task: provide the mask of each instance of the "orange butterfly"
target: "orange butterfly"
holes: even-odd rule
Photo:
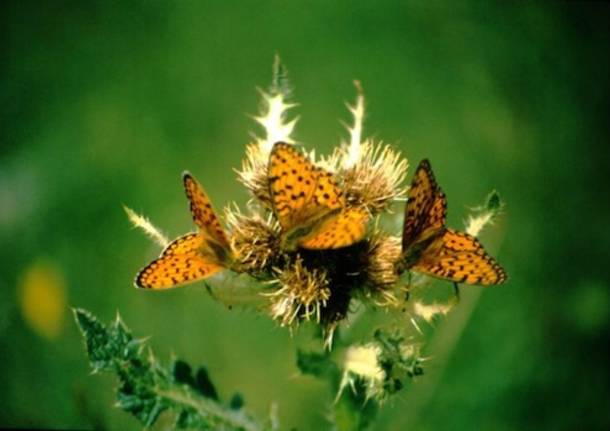
[[[507,275],[503,268],[485,251],[483,245],[474,237],[466,233],[446,228],[447,199],[445,195],[437,184],[428,160],[423,160],[418,166],[409,191],[409,196],[405,210],[402,244],[403,261],[406,267],[412,270],[439,278],[467,284],[486,285],[500,284],[506,281]]]
[[[277,142],[271,150],[268,167],[268,174],[271,200],[273,209],[282,229],[282,248],[291,251],[299,247],[307,249],[335,249],[345,247],[362,240],[366,232],[366,223],[368,219],[368,212],[363,208],[347,207],[343,193],[338,187],[332,174],[317,167],[302,154],[289,144]]]
[[[199,226],[199,231],[179,237],[170,243],[163,251],[160,256],[140,271],[135,280],[136,287],[154,289],[168,289],[204,279],[230,266],[231,256],[231,250],[228,240],[212,207],[209,199],[202,186],[186,171],[183,175],[183,181],[187,197],[190,203],[190,209],[194,222]]]

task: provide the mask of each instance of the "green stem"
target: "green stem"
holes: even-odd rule
[[[175,403],[195,409],[202,417],[211,417],[219,422],[232,428],[241,429],[245,431],[263,431],[263,428],[242,413],[236,411],[234,412],[221,408],[216,404],[205,399],[192,397],[187,390],[182,391],[168,390],[155,390],[159,396]]]

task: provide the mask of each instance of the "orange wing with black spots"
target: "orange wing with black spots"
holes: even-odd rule
[[[205,238],[201,235],[197,233],[190,233],[183,236],[177,238],[167,245],[163,251],[162,250],[161,256],[172,255],[179,255],[184,254],[200,249],[202,249],[205,244]]]
[[[403,251],[416,242],[422,235],[441,228],[445,225],[447,210],[447,203],[445,195],[437,184],[428,159],[423,159],[417,167],[409,192],[409,196],[405,210],[403,229]]]
[[[271,151],[268,169],[268,176],[274,211],[283,230],[288,230],[309,224],[314,220],[321,218],[336,209],[340,209],[343,205],[340,192],[337,188],[332,177],[314,166],[305,155],[295,149],[291,145],[283,143],[276,143]]]
[[[190,209],[193,220],[199,227],[204,235],[208,238],[216,242],[222,246],[228,248],[229,244],[225,234],[213,209],[210,201],[202,186],[187,171],[183,175],[183,181],[186,194],[190,204]]]
[[[409,269],[436,277],[460,283],[484,285],[500,284],[507,280],[507,274],[503,269],[484,249],[481,243],[474,237],[465,233],[446,228],[447,201],[445,195],[437,184],[429,162],[424,159],[417,168],[409,193],[409,198],[406,206],[403,230],[403,258]]]
[[[337,185],[334,177],[330,172],[326,172],[319,168],[315,168],[317,173],[317,181],[313,196],[313,203],[317,206],[326,208],[332,211],[342,209],[345,205],[345,198],[342,192]]]
[[[443,235],[437,240],[439,244],[435,246],[434,244],[429,248],[430,252],[424,252],[422,258],[410,269],[419,272],[460,283],[483,285],[490,285],[501,284],[507,280],[507,275],[503,268],[485,251],[481,243],[474,237],[463,232],[447,229]]]
[[[137,287],[148,289],[166,289],[180,286],[204,279],[223,269],[223,266],[213,262],[211,258],[204,253],[205,247],[205,239],[200,233],[191,233],[176,239],[167,246],[159,258],[153,261],[139,272],[135,282]]]
[[[140,271],[137,276],[135,283],[137,287],[151,289],[166,289],[180,286],[204,279],[227,267],[231,252],[228,240],[212,207],[209,198],[201,186],[187,171],[183,176],[183,181],[193,219],[199,228],[199,232],[187,234],[172,241],[163,251],[160,256]]]
[[[271,151],[268,168],[269,187],[274,212],[282,228],[284,239],[289,238],[283,244],[289,249],[297,245],[304,248],[318,249],[337,248],[348,246],[362,239],[365,231],[368,215],[364,210],[346,207],[345,199],[332,174],[317,167],[303,154],[290,145],[278,141]]]
[[[307,249],[333,249],[345,247],[355,243],[362,239],[366,232],[366,225],[369,215],[367,211],[363,208],[346,208],[335,217],[331,218],[323,223],[313,234],[302,239],[299,243],[300,246]]]

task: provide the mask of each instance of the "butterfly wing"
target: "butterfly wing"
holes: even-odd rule
[[[268,173],[270,193],[275,214],[283,230],[287,231],[307,218],[307,205],[311,198],[317,185],[318,173],[306,157],[287,144],[279,142],[274,145],[271,152],[268,167]]]
[[[325,249],[346,247],[362,239],[365,233],[368,214],[363,208],[346,208],[344,195],[337,185],[334,175],[318,168],[292,146],[281,142],[275,144],[270,154],[269,173],[270,192],[274,210],[284,233],[285,245],[289,249],[295,244],[308,249]]]
[[[334,180],[332,174],[324,172],[311,163],[304,155],[288,144],[278,142],[273,147],[270,156],[268,177],[274,212],[284,232],[288,232],[296,228],[310,225],[333,212],[338,212],[344,205],[344,199]]]
[[[409,192],[409,196],[405,209],[403,229],[403,237],[402,248],[403,252],[407,251],[409,247],[419,240],[424,234],[436,232],[444,227],[446,219],[447,209],[447,204],[446,197],[436,182],[431,166],[428,160],[424,158],[417,167]]]
[[[446,197],[437,183],[428,160],[422,160],[417,169],[409,193],[409,198],[406,206],[403,230],[403,257],[410,269],[436,277],[460,283],[486,285],[503,283],[507,278],[506,272],[484,249],[481,243],[474,237],[465,233],[445,228],[447,209]]]
[[[450,280],[459,283],[482,285],[488,285],[501,284],[507,280],[507,275],[503,268],[488,254],[477,238],[465,233],[450,229],[446,229],[438,239],[426,249],[422,256],[410,269],[439,278]]]
[[[307,249],[333,249],[345,247],[353,244],[361,240],[364,236],[366,232],[366,223],[369,216],[367,211],[363,208],[346,208],[337,215],[327,219],[320,226],[315,228],[312,234],[302,238],[299,242],[300,246]]]
[[[201,233],[191,233],[175,239],[165,248],[160,257],[153,261],[139,272],[135,281],[136,287],[150,289],[166,289],[176,287],[204,279],[223,269],[223,266],[216,263],[205,253],[206,247],[206,240]]]
[[[193,220],[197,224],[205,238],[215,242],[225,249],[229,249],[229,243],[217,216],[213,209],[209,198],[202,187],[189,172],[183,173],[183,181],[186,194],[190,204],[190,209]]]
[[[345,205],[345,198],[342,191],[341,191],[336,182],[334,175],[319,168],[315,168],[318,174],[316,187],[315,187],[313,195],[313,205],[318,208],[325,208],[331,211],[342,209]]]

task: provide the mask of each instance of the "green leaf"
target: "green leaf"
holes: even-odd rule
[[[181,360],[176,360],[172,365],[172,375],[175,382],[180,383],[187,384],[194,387],[194,380],[192,376],[192,370],[190,366],[185,362]]]
[[[313,352],[306,352],[299,350],[297,352],[297,366],[303,374],[310,375],[320,378],[331,378],[337,381],[339,380],[340,373],[336,364],[331,360],[330,356],[327,352],[323,353]]]
[[[367,429],[375,419],[380,405],[375,400],[366,398],[366,388],[362,380],[356,380],[353,386],[343,391],[340,397],[333,406],[333,414],[336,428],[340,431],[358,431]]]
[[[204,397],[210,398],[214,400],[218,400],[217,392],[214,385],[211,380],[205,367],[200,367],[197,372],[195,380],[194,388],[200,392]]]
[[[79,309],[73,309],[76,322],[84,338],[87,352],[89,358],[90,364],[95,372],[109,370],[114,368],[115,351],[116,347],[104,325],[99,322],[92,314],[85,310]]]
[[[191,366],[183,360],[174,360],[169,369],[163,368],[151,352],[144,356],[145,341],[141,339],[134,339],[131,333],[118,316],[108,327],[86,310],[75,309],[74,313],[76,322],[84,338],[89,361],[94,371],[116,372],[119,382],[117,393],[117,407],[132,414],[146,427],[154,425],[161,413],[168,410],[174,413],[176,428],[212,430],[260,431],[264,428],[242,411],[243,399],[239,396],[233,398],[229,406],[222,405],[218,401],[217,392],[205,368],[201,366],[193,379]]]
[[[389,333],[378,329],[373,336],[381,348],[381,353],[379,356],[379,363],[384,371],[386,378],[384,385],[384,391],[388,394],[392,394],[402,389],[404,385],[403,381],[406,377],[411,378],[415,376],[423,375],[422,360],[419,354],[419,349],[414,346],[406,344],[405,338],[399,332]]]
[[[238,410],[242,408],[244,404],[244,400],[242,395],[239,393],[235,393],[231,398],[229,403],[229,407],[234,410]]]

